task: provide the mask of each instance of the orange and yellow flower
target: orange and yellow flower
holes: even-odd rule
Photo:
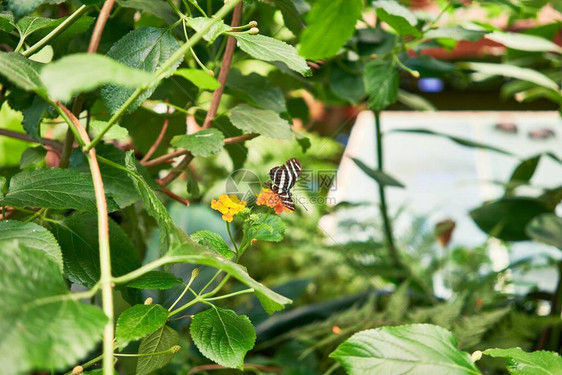
[[[222,213],[222,219],[228,222],[232,222],[234,216],[241,211],[246,207],[247,202],[240,199],[234,195],[222,195],[216,200],[211,200],[211,208],[218,211]]]
[[[273,208],[277,216],[283,212],[292,212],[291,210],[283,206],[281,199],[278,195],[269,189],[262,188],[262,192],[258,195],[256,205],[264,205]]]

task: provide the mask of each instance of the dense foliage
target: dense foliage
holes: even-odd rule
[[[519,102],[545,100],[562,109],[562,48],[551,41],[561,28],[560,21],[528,28],[519,33],[504,31],[485,20],[442,24],[442,15],[454,15],[470,7],[490,16],[506,14],[509,24],[536,18],[543,9],[562,12],[560,1],[437,1],[440,14],[411,10],[406,1],[320,0],[104,0],[4,0],[0,16],[0,204],[3,210],[0,225],[0,366],[6,374],[38,372],[65,373],[194,373],[208,371],[300,374],[345,373],[479,374],[483,373],[546,374],[562,373],[561,342],[562,280],[553,294],[534,289],[525,296],[508,293],[509,272],[535,267],[536,259],[528,259],[500,270],[490,269],[486,243],[475,249],[456,247],[445,253],[455,223],[443,222],[433,231],[421,217],[407,234],[396,239],[385,196],[386,189],[405,187],[383,164],[383,132],[379,111],[399,104],[417,110],[434,110],[433,104],[410,89],[417,78],[440,78],[456,89],[487,86]],[[294,214],[264,185],[270,168],[296,156],[308,170],[336,169],[343,149],[317,123],[330,122],[313,113],[319,102],[330,108],[345,106],[375,111],[378,166],[354,158],[355,165],[377,182],[380,214],[373,222],[348,221],[349,228],[377,228],[375,236],[339,245],[317,225],[323,215],[348,208],[344,201],[335,207],[326,204],[327,185],[303,192]],[[540,160],[546,157],[562,165],[558,155],[547,153],[520,160],[501,196],[469,213],[481,230],[505,243],[533,240],[562,249],[562,219],[555,214],[562,198],[562,186],[539,187],[536,196],[521,195],[519,188],[529,186]],[[484,38],[503,47],[502,54],[468,61],[440,60],[425,52],[434,49],[453,50],[460,41],[475,42]],[[480,148],[521,159],[503,149],[424,129],[402,129],[408,133],[445,137],[461,147]],[[436,298],[433,280],[446,266],[452,299]],[[247,195],[232,172],[243,168],[256,174]],[[556,258],[546,262],[562,270]],[[549,314],[538,314],[546,303]]]

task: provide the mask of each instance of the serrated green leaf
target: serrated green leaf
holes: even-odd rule
[[[133,183],[130,178],[128,173],[122,170],[106,164],[102,161],[100,164],[100,169],[106,193],[109,194],[120,208],[124,208],[138,201],[140,197],[135,188]],[[96,147],[97,155],[119,165],[125,166],[125,152],[115,146],[104,144],[100,144]],[[72,154],[70,161],[70,168],[86,173],[89,172],[89,165],[87,160],[82,152],[76,151]],[[141,175],[148,179],[150,176],[144,167],[135,161],[135,166]]]
[[[170,30],[150,27],[142,27],[128,33],[112,46],[108,52],[107,56],[129,67],[149,72],[156,72],[163,63],[168,60],[179,47],[178,43],[173,36]],[[108,109],[113,113],[124,104],[135,90],[111,85],[102,88],[101,95]],[[152,87],[147,90],[129,107],[127,112],[131,112],[138,108],[142,102],[148,98],[153,94],[155,87]],[[182,59],[178,59],[167,73],[169,75],[176,69],[182,61]]]
[[[64,263],[64,271],[67,278],[74,283],[90,287],[97,283],[100,277],[99,252],[99,243],[97,231],[97,216],[93,214],[81,213],[69,216],[59,223],[53,226],[52,230],[62,250]],[[132,271],[141,266],[135,247],[131,241],[115,221],[109,220],[109,236],[111,252],[112,275],[119,276]]]
[[[171,146],[178,148],[183,148],[191,152],[194,156],[209,157],[222,151],[223,147],[224,136],[223,133],[216,129],[204,129],[192,134],[174,136],[171,141]]]
[[[211,248],[215,250],[219,253],[227,258],[231,258],[236,254],[230,248],[222,237],[218,234],[214,232],[207,230],[202,230],[191,234],[191,238],[195,241],[200,244]]]
[[[377,16],[380,20],[386,23],[402,36],[412,35],[413,36],[421,36],[420,31],[416,29],[417,19],[411,11],[396,1],[392,0],[379,0],[373,2],[373,6],[376,10]]]
[[[175,71],[174,74],[182,77],[188,80],[194,84],[194,85],[203,90],[214,90],[219,89],[220,85],[217,79],[200,69],[193,69],[183,68]]]
[[[240,49],[257,59],[272,62],[276,61],[284,63],[291,69],[299,73],[304,76],[310,76],[311,72],[304,58],[298,56],[296,49],[289,44],[273,38],[261,35],[257,35],[241,34],[236,34],[237,44]]]
[[[320,0],[315,3],[311,10],[307,15],[307,28],[302,32],[299,54],[309,59],[318,60],[336,55],[344,44],[350,39],[354,32],[356,22],[360,16],[363,6],[363,0]]]
[[[141,354],[148,354],[148,355],[139,357],[137,364],[136,371],[136,375],[147,375],[158,369],[163,367],[170,362],[174,355],[173,353],[169,353],[156,355],[150,355],[151,354],[168,350],[179,343],[179,336],[177,332],[165,324],[164,326],[155,332],[141,340],[138,353]]]
[[[286,120],[282,118],[276,113],[270,110],[264,110],[253,107],[246,104],[240,104],[231,110],[230,120],[234,126],[248,133],[257,133],[275,139],[292,140],[292,133],[290,125]]]
[[[405,186],[400,182],[393,177],[389,175],[385,172],[381,170],[377,169],[373,169],[369,167],[361,161],[357,159],[352,157],[353,162],[366,174],[377,182],[380,186],[392,186],[404,188]]]
[[[262,213],[258,213],[258,220],[247,229],[247,237],[251,239],[255,239],[259,241],[279,242],[283,240],[285,229],[286,231],[286,225],[280,217],[276,215],[269,215]]]
[[[168,23],[171,24],[176,21],[178,17],[168,4],[164,1],[146,0],[116,0],[120,7],[136,9],[143,12],[147,12],[156,16],[164,20]]]
[[[211,26],[209,30],[202,34],[202,38],[207,41],[212,44],[216,39],[218,37],[223,33],[232,29],[221,21],[217,21]],[[195,17],[197,18],[192,18],[187,21],[186,24],[197,32],[199,32],[205,28],[214,21],[210,18],[204,17]]]
[[[22,89],[27,91],[44,92],[43,84],[39,75],[39,65],[18,53],[14,53],[0,52],[0,74],[7,78],[8,80]]]
[[[498,358],[507,358],[507,369],[510,374],[519,375],[558,375],[562,374],[562,358],[557,352],[543,351],[526,352],[519,348],[500,349],[495,348],[483,351],[483,354]]]
[[[232,68],[229,73],[226,85],[227,89],[232,92],[237,96],[258,107],[265,109],[269,109],[275,112],[280,113],[286,112],[287,110],[284,94],[280,88],[272,85],[268,79],[256,73],[252,73],[248,75],[243,76],[238,69]]]
[[[148,85],[152,79],[152,75],[137,69],[131,68],[119,63],[112,59],[98,54],[91,54],[81,53],[79,54],[69,55],[45,66],[41,71],[41,79],[46,87],[49,94],[52,98],[63,101],[68,101],[76,94],[93,90],[106,84],[114,84],[130,88],[135,88]],[[67,79],[70,75],[74,79]]]
[[[244,315],[237,315],[234,311],[213,307],[197,314],[193,318],[190,327],[190,331],[192,339],[199,350],[204,356],[221,365],[230,368],[243,369],[245,355],[254,345],[256,337],[255,330],[248,317]]]
[[[342,61],[341,64],[344,68],[340,67],[340,62],[331,67],[329,75],[329,85],[331,90],[340,98],[353,104],[358,104],[366,95],[363,79],[363,73],[359,64],[355,62]]]
[[[45,159],[47,152],[45,148],[41,146],[35,147],[30,147],[24,151],[20,160],[20,168],[23,169],[30,168],[45,167]]]
[[[21,37],[25,38],[30,35],[36,31],[46,27],[54,21],[52,19],[41,17],[24,17],[16,23],[16,27]]]
[[[126,139],[129,135],[128,130],[122,127],[117,124],[115,124],[104,134],[103,139],[108,141],[115,140],[121,140]],[[107,121],[94,120],[90,122],[90,129],[92,130],[94,135],[98,134],[104,129],[107,124]]]
[[[526,230],[527,235],[534,240],[554,246],[562,250],[562,219],[554,214],[548,213],[536,217],[527,225]]]
[[[449,331],[437,326],[426,324],[415,324],[392,327],[385,327],[368,330],[357,333],[340,345],[330,356],[338,360],[348,373],[355,375],[368,375],[376,373],[406,373],[414,375],[431,374],[429,373],[457,375],[472,374],[481,374],[472,361],[469,354],[456,349],[456,340]]]
[[[507,197],[486,203],[482,206],[474,209],[469,213],[480,229],[492,236],[507,241],[523,241],[529,239],[525,231],[528,223],[537,216],[542,214],[552,212],[539,200],[534,198],[524,197]]]
[[[15,18],[18,19],[32,12],[39,6],[50,1],[51,0],[6,0],[6,5],[7,9],[13,13]]]
[[[90,175],[72,170],[53,168],[43,169],[27,170],[14,175],[10,181],[9,190],[1,203],[18,207],[38,207],[60,209],[74,209],[82,211],[97,212],[93,183]],[[113,211],[119,209],[111,197],[107,197],[108,210]]]
[[[13,242],[11,241],[17,240],[19,244],[30,249],[35,249],[43,252],[58,265],[61,273],[63,269],[63,262],[61,249],[52,233],[43,227],[31,222],[27,223],[14,220],[4,220],[0,222],[0,241]]]
[[[168,316],[168,311],[160,305],[155,304],[153,305],[135,305],[124,311],[119,317],[117,321],[115,334],[117,343],[119,348],[125,348],[129,342],[138,340],[154,332],[162,327],[166,323]]]
[[[534,83],[540,86],[557,91],[559,90],[558,84],[549,77],[538,71],[531,69],[508,64],[483,63],[471,62],[463,62],[457,64],[460,68],[473,70],[491,76],[495,75],[518,79]]]
[[[379,59],[374,59],[365,65],[364,74],[364,82],[365,90],[369,96],[369,107],[375,111],[379,111],[396,101],[398,93],[399,81],[399,76],[398,71],[392,62]]]
[[[486,35],[486,38],[510,48],[518,50],[534,52],[551,52],[562,53],[562,47],[544,38],[538,36],[516,33],[495,31]]]
[[[2,332],[0,339],[0,351],[10,354],[0,356],[0,365],[3,373],[10,374],[28,373],[34,371],[61,371],[76,363],[94,349],[101,337],[107,318],[99,308],[72,300],[59,270],[59,266],[43,251],[16,245],[16,241],[0,245],[0,303],[3,307],[0,311],[0,328]]]
[[[181,279],[172,274],[167,272],[157,271],[151,271],[128,283],[126,286],[130,288],[145,289],[155,289],[162,290],[169,289],[175,286],[175,285],[183,283]]]

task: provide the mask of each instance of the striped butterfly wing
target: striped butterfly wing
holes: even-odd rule
[[[295,184],[302,171],[302,167],[297,158],[291,158],[284,165],[272,168],[269,173],[272,182],[266,185],[271,187],[272,191],[278,195],[284,207],[292,211],[295,209],[295,205],[291,195],[290,190]]]

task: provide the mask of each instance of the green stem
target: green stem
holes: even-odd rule
[[[203,302],[203,299],[199,297],[196,297],[191,301],[185,304],[173,311],[169,312],[168,317],[171,317],[190,307],[199,302]]]
[[[203,16],[207,17],[207,15],[203,10],[198,4],[196,0],[188,0]]]
[[[237,254],[239,254],[239,249],[235,241],[231,232],[230,222],[226,222],[227,230],[229,237],[235,249]]]
[[[385,239],[389,253],[395,264],[399,266],[400,262],[394,240],[392,228],[388,213],[385,190],[384,186],[382,184],[378,184],[379,195],[380,199],[380,208],[383,224]],[[382,171],[384,166],[381,123],[380,120],[380,111],[375,111],[376,144],[377,146],[377,163],[378,169]]]
[[[54,29],[44,37],[28,49],[23,52],[22,55],[27,57],[32,55],[37,52],[50,42],[53,39],[65,30],[76,21],[91,7],[87,5],[83,5],[79,8]]]
[[[172,305],[170,307],[168,310],[168,311],[172,311],[176,304],[180,301],[190,288],[191,285],[197,276],[199,272],[198,268],[194,269],[188,282],[186,286],[182,292]]]
[[[212,283],[220,274],[222,271],[223,270],[218,270],[215,274],[209,281],[200,291],[198,295],[202,295],[204,292]]]
[[[138,87],[127,100],[108,121],[106,125],[100,132],[83,150],[87,151],[91,150],[102,139],[105,134],[121,117],[143,92],[152,87],[164,78],[169,75],[169,71],[177,61],[185,55],[194,45],[200,41],[205,33],[218,22],[224,18],[241,0],[230,0],[217,12],[205,26],[195,34],[185,43],[167,60],[162,64],[159,70],[155,72],[153,81],[145,87]]]
[[[163,351],[151,353],[139,353],[135,354],[121,353],[115,353],[113,354],[117,357],[138,357],[151,356],[167,354],[175,354],[180,348],[177,344],[169,349]]]
[[[255,292],[253,288],[248,288],[250,289],[247,289],[216,297],[206,298],[205,297],[205,301],[211,301],[224,299],[232,297],[238,295],[251,293]]]

